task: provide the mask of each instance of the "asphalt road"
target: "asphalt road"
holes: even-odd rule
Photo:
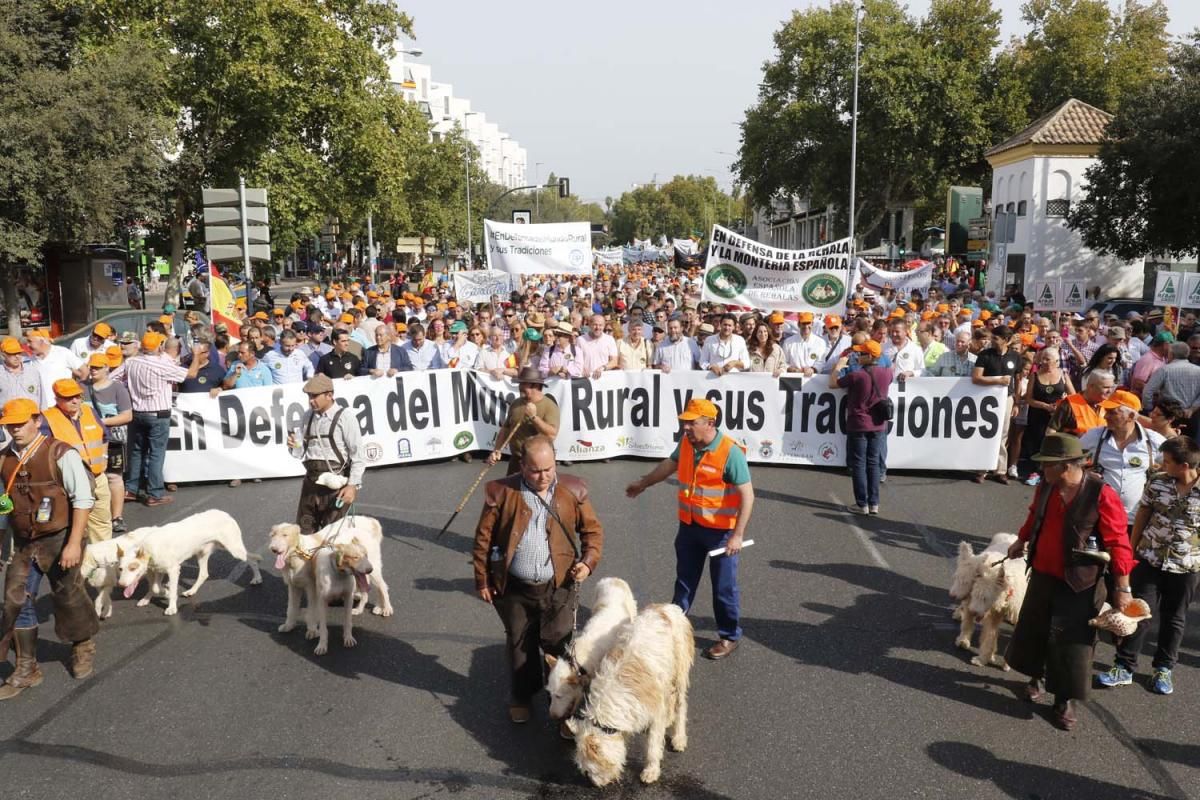
[[[531,724],[514,727],[505,717],[506,681],[500,621],[473,593],[468,557],[478,496],[440,542],[433,538],[480,467],[452,461],[371,471],[360,507],[385,526],[384,565],[397,615],[359,617],[357,649],[344,650],[334,624],[329,655],[316,657],[300,631],[279,635],[286,591],[267,559],[262,587],[224,553],[213,558],[214,579],[173,618],[118,598],[114,616],[102,625],[96,675],[75,683],[64,669],[69,651],[43,626],[46,682],[0,708],[0,768],[7,797],[329,798],[338,794],[360,798],[870,798],[1200,798],[1200,640],[1194,618],[1170,699],[1151,694],[1143,684],[1095,694],[1070,735],[1050,726],[1047,705],[1032,707],[1015,699],[1021,676],[971,664],[954,646],[949,597],[950,554],[962,538],[982,547],[996,530],[1016,530],[1033,491],[1022,486],[979,486],[945,476],[892,473],[878,518],[851,517],[841,509],[850,496],[849,478],[831,471],[755,467],[758,502],[742,570],[744,643],[731,658],[716,663],[697,658],[692,677],[689,751],[665,756],[663,780],[653,788],[639,785],[640,746],[633,748],[623,784],[599,792],[585,783],[570,761],[571,752],[539,707]],[[669,600],[673,574],[674,498],[666,485],[628,502],[621,487],[650,468],[647,462],[617,461],[569,468],[588,480],[608,537],[601,572],[629,580],[640,603]],[[130,509],[131,524],[152,524],[216,506],[240,519],[250,548],[264,551],[267,529],[293,515],[299,481],[283,480],[258,484],[184,486],[169,509]],[[714,639],[707,577],[693,617],[701,647]],[[1106,663],[1113,649],[1102,643],[1097,658]]]

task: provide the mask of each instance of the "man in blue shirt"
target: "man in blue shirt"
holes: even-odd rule
[[[290,330],[284,330],[280,336],[279,350],[268,352],[262,361],[270,369],[274,384],[300,383],[308,380],[316,373],[308,357],[299,351],[296,334]]]
[[[249,340],[244,340],[238,344],[238,360],[232,364],[225,376],[222,386],[226,389],[255,387],[260,386],[269,386],[273,384],[271,369],[265,364],[258,360],[253,346]]]
[[[179,386],[180,393],[208,392],[213,396],[219,393],[227,370],[213,357],[212,344],[202,340],[194,342],[191,355],[184,366],[190,366],[193,360],[200,360],[200,367],[196,376],[186,378]]]

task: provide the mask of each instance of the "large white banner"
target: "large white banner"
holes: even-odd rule
[[[783,250],[762,244],[715,224],[707,257],[702,298],[706,300],[765,310],[802,311],[825,313],[845,307],[851,277],[851,246],[848,238],[808,250]]]
[[[860,286],[876,291],[893,290],[903,295],[911,295],[914,291],[927,295],[932,278],[933,266],[932,262],[912,270],[894,271],[886,270],[875,267],[864,260],[857,259],[857,276],[851,287],[851,292]]]
[[[534,224],[515,224],[484,220],[485,243],[488,268],[512,274],[557,274],[590,275],[592,270],[590,223],[584,222]]]
[[[455,296],[457,303],[490,303],[493,295],[497,295],[506,302],[511,292],[517,289],[515,276],[496,270],[464,270],[453,273]]]
[[[706,372],[613,372],[596,379],[552,380],[546,389],[559,403],[561,417],[557,445],[560,459],[576,461],[622,456],[667,457],[673,452],[681,429],[677,417],[692,396],[709,398],[721,411],[720,427],[746,444],[752,463],[845,466],[845,392],[829,389],[827,376],[774,378],[765,373],[738,373],[717,378]],[[391,378],[366,377],[335,381],[337,400],[353,415],[363,436],[364,459],[370,467],[450,457],[466,450],[490,449],[517,386],[479,372],[457,370],[403,372]],[[213,398],[206,393],[180,394],[174,415],[164,475],[172,482],[243,479],[302,475],[301,464],[286,452],[287,432],[298,430],[307,403],[298,384],[226,391]],[[897,413],[889,436],[888,466],[897,469],[986,470],[996,464],[1004,413],[1003,388],[974,386],[969,379],[915,378],[890,387]]]

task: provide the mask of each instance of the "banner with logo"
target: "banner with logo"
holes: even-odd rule
[[[1200,308],[1200,273],[1184,273],[1182,297],[1180,304],[1182,308]]]
[[[1058,301],[1060,311],[1083,314],[1087,310],[1088,304],[1085,279],[1080,278],[1063,278],[1060,282]]]
[[[620,266],[623,262],[623,250],[619,247],[612,247],[593,250],[593,260],[596,265],[613,266]]]
[[[517,289],[515,278],[511,274],[495,270],[461,270],[453,273],[455,298],[458,303],[490,303],[493,295],[499,295],[503,300],[507,300],[511,292]]]
[[[1034,280],[1033,285],[1033,301],[1034,309],[1038,311],[1053,311],[1058,310],[1059,280]]]
[[[590,275],[592,270],[591,257],[591,235],[590,224],[586,222],[531,224],[515,224],[484,220],[487,264],[490,269],[513,274],[557,274]]]
[[[845,307],[850,284],[852,261],[850,240],[845,239],[807,250],[784,250],[762,244],[718,225],[714,225],[708,250],[702,294],[704,300],[764,310],[804,311],[820,314]]]
[[[1156,282],[1153,303],[1157,306],[1180,306],[1183,294],[1183,280],[1184,273],[1172,271],[1157,271],[1156,276]]]
[[[706,372],[612,371],[597,379],[552,380],[546,390],[560,406],[560,428],[556,443],[560,459],[576,461],[622,456],[666,457],[672,453],[681,432],[677,417],[691,397],[707,397],[720,409],[719,427],[747,445],[751,462],[842,467],[845,463],[845,393],[829,388],[827,376],[774,378],[765,373],[740,373],[717,378]],[[517,386],[484,373],[464,370],[403,372],[391,378],[362,377],[334,383],[337,400],[352,415],[362,435],[364,459],[369,467],[445,458],[467,451],[490,449]],[[287,434],[299,430],[307,405],[300,383],[226,391],[212,398],[206,393],[181,393],[173,416],[164,475],[173,482],[300,476],[303,467],[286,449]],[[995,466],[1003,425],[1003,388],[974,386],[969,379],[917,378],[890,387],[896,410],[889,438],[888,466],[896,469],[985,470]]]
[[[895,271],[881,269],[870,264],[861,258],[857,260],[857,274],[851,285],[851,292],[861,286],[876,291],[893,290],[902,295],[910,295],[914,292],[919,292],[923,295],[928,293],[934,266],[932,262],[911,270]]]

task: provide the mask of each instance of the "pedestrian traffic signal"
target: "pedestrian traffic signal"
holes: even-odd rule
[[[563,177],[558,179],[559,198],[567,198],[570,194],[570,189],[569,178]]]

